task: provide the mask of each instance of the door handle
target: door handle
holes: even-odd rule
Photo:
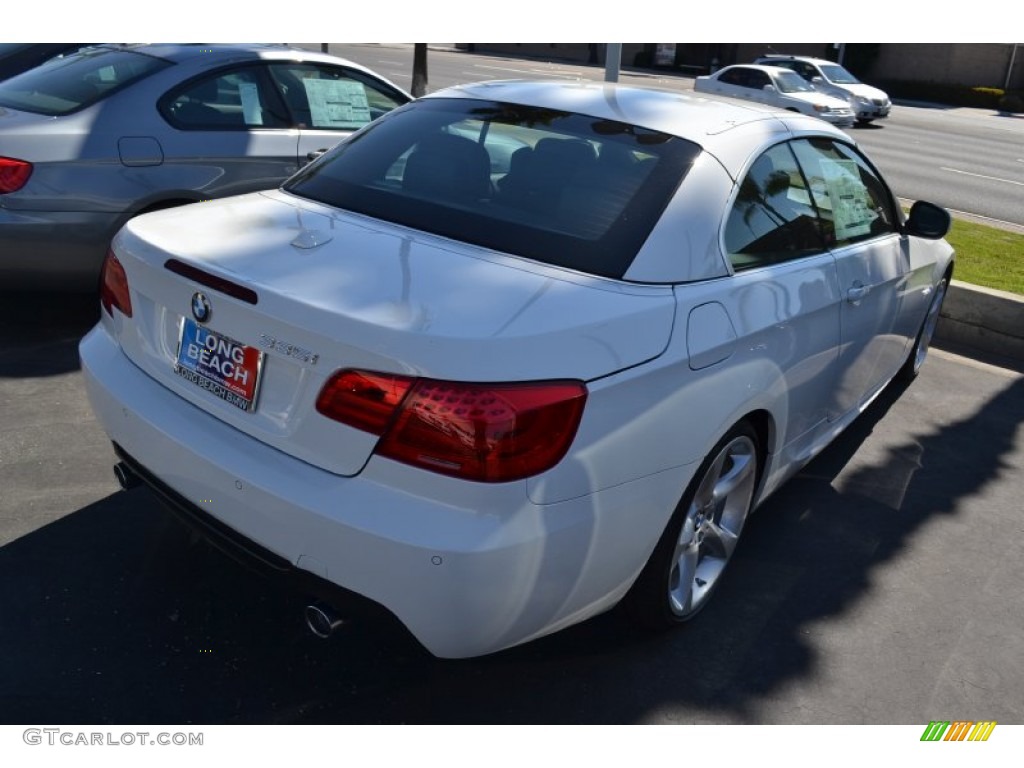
[[[307,162],[311,162],[315,160],[328,151],[328,148],[322,148],[317,150],[313,151],[307,153],[306,158]]]
[[[847,301],[851,304],[857,305],[871,290],[871,286],[865,286],[861,284],[857,284],[847,290]]]

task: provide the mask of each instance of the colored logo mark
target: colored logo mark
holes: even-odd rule
[[[931,721],[926,728],[920,740],[925,741],[987,741],[998,723],[994,721]]]

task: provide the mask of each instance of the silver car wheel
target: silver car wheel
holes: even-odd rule
[[[938,320],[941,308],[947,289],[947,282],[944,278],[937,286],[919,336],[914,353],[914,360],[913,364],[915,373],[919,371],[926,360],[932,339]]]
[[[927,357],[940,314],[942,305],[947,292],[948,282],[948,277],[942,279],[935,287],[933,295],[928,310],[913,346],[901,368],[897,373],[895,378],[905,384],[911,383],[918,375]]]
[[[700,610],[714,589],[734,551],[752,503],[758,475],[757,447],[749,436],[740,433],[725,444],[707,467],[686,510],[672,557],[668,581],[668,598],[670,610],[678,620],[685,620]]]

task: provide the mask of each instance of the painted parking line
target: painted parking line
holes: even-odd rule
[[[530,71],[529,69],[497,66],[491,65],[474,64],[474,68],[479,69],[484,69],[510,72],[525,73]]]
[[[584,74],[580,69],[564,68],[556,66],[542,67],[505,67],[493,65],[485,65],[475,64],[473,68],[501,71],[521,73],[541,74],[551,76],[555,76],[581,78]]]
[[[947,167],[940,167],[940,169],[949,172],[990,180],[1011,184],[1019,186],[1024,186],[1024,182],[1012,180],[969,172]]]
[[[516,73],[522,76],[535,76],[538,72],[547,78],[553,78],[571,80],[577,81],[583,79],[578,75],[553,71],[527,70],[496,67],[488,67],[486,68]],[[462,74],[470,77],[475,78],[479,73],[463,71]]]

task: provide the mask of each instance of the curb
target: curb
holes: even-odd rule
[[[1012,359],[1019,362],[1024,361],[1024,298],[1011,293],[981,287],[953,280],[950,285],[944,302],[935,334],[937,341],[951,343],[968,351],[973,350],[992,356]]]

